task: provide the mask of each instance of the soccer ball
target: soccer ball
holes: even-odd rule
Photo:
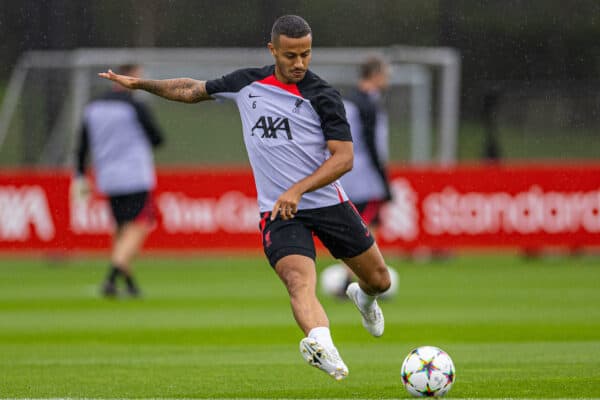
[[[345,297],[345,291],[348,283],[348,279],[347,267],[342,264],[334,264],[325,268],[321,273],[319,278],[321,291],[325,294],[329,296]],[[397,294],[399,283],[399,278],[398,274],[394,268],[388,266],[391,282],[390,288],[378,297],[382,299],[389,299],[393,297]]]
[[[455,367],[449,355],[441,349],[431,346],[422,346],[411,351],[405,359],[401,368],[401,375],[403,383],[408,392],[414,396],[421,397],[437,397],[445,395],[451,388],[455,380]]]
[[[334,264],[325,268],[320,275],[320,286],[323,293],[329,296],[336,297],[334,296],[340,297],[345,296],[345,291],[348,281],[347,267],[342,264]]]

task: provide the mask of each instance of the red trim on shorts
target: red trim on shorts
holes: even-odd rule
[[[348,200],[348,202],[352,207],[352,208],[357,215],[361,218],[366,225],[370,225],[373,220],[377,215],[378,210],[379,212],[379,208],[380,207],[375,207],[375,211],[373,214],[364,212],[368,210],[373,207],[369,207],[372,203],[376,206],[378,202],[380,204],[382,204],[383,203],[378,200],[376,200],[369,202],[365,208],[362,213],[359,211],[351,200]]]
[[[373,200],[368,202],[363,211],[361,214],[361,216],[365,222],[369,225],[371,224],[371,223],[377,216],[381,207],[382,203],[380,200]]]
[[[150,226],[155,226],[157,222],[157,215],[158,217],[157,209],[154,197],[152,192],[148,192],[147,198],[143,208],[133,221],[133,222],[138,223],[148,224]]]
[[[262,218],[261,219],[259,224],[261,233],[263,232],[266,224],[267,219],[270,217],[270,212],[266,212]]]
[[[273,74],[257,82],[262,84],[275,86],[284,90],[297,96],[302,97],[302,96],[296,84],[295,83],[289,84],[284,83],[280,81],[276,78],[274,74]]]
[[[352,201],[349,200],[348,202],[356,213],[359,215],[360,215],[360,213]]]

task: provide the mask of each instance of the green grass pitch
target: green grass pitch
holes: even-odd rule
[[[382,304],[386,319],[386,334],[380,339],[371,338],[361,325],[359,315],[350,303],[323,297],[323,303],[329,315],[333,337],[351,372],[347,379],[339,383],[302,361],[297,346],[303,335],[295,325],[284,288],[266,262],[260,257],[166,258],[146,258],[138,261],[136,271],[145,297],[138,300],[106,300],[98,296],[98,285],[105,273],[105,262],[97,258],[48,262],[41,260],[0,260],[0,398],[222,398],[233,399],[268,398],[383,399],[408,397],[400,381],[400,366],[405,355],[417,345],[435,345],[447,351],[456,363],[457,379],[448,398],[600,398],[600,261],[592,257],[526,261],[514,255],[483,256],[469,255],[443,262],[417,264],[397,259],[388,260],[400,272],[400,293],[395,299]],[[321,256],[319,270],[333,260]]]

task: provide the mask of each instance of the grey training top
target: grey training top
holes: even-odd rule
[[[271,211],[278,197],[293,185],[318,169],[330,155],[326,145],[328,140],[352,141],[351,136],[340,94],[311,71],[307,71],[303,80],[296,84],[285,84],[277,80],[274,74],[274,65],[260,68],[250,68],[238,70],[219,79],[207,81],[206,86],[207,93],[215,97],[235,100],[239,110],[242,123],[244,140],[253,172],[258,195],[258,201],[260,212]],[[347,201],[348,198],[338,180],[328,185],[303,195],[299,204],[298,209],[310,209],[324,207]]]
[[[368,93],[356,90],[348,95],[344,102],[354,141],[354,165],[353,170],[343,176],[340,180],[351,200],[355,203],[364,203],[372,201],[385,201],[391,198],[386,168],[388,157],[388,137],[389,133],[387,113],[380,103],[380,100],[375,93]]]
[[[87,104],[85,109],[81,131],[77,159],[77,171],[80,175],[85,173],[85,163],[88,150],[91,152],[97,188],[103,193],[110,196],[126,194],[152,190],[156,183],[152,147],[162,143],[162,135],[144,105],[134,100],[130,92],[111,92]]]

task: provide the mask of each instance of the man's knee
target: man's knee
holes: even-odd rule
[[[285,257],[276,264],[275,269],[287,289],[291,297],[305,292],[311,289],[311,275],[308,271],[314,266],[306,265],[306,261],[302,258],[297,258],[298,256]]]
[[[302,292],[307,290],[309,286],[308,282],[305,276],[297,271],[289,271],[288,273],[284,274],[283,279],[285,285],[290,295],[294,295]]]
[[[385,265],[384,265],[375,269],[369,278],[368,282],[367,282],[372,291],[378,294],[382,293],[388,290],[391,285],[391,278],[387,268]]]

